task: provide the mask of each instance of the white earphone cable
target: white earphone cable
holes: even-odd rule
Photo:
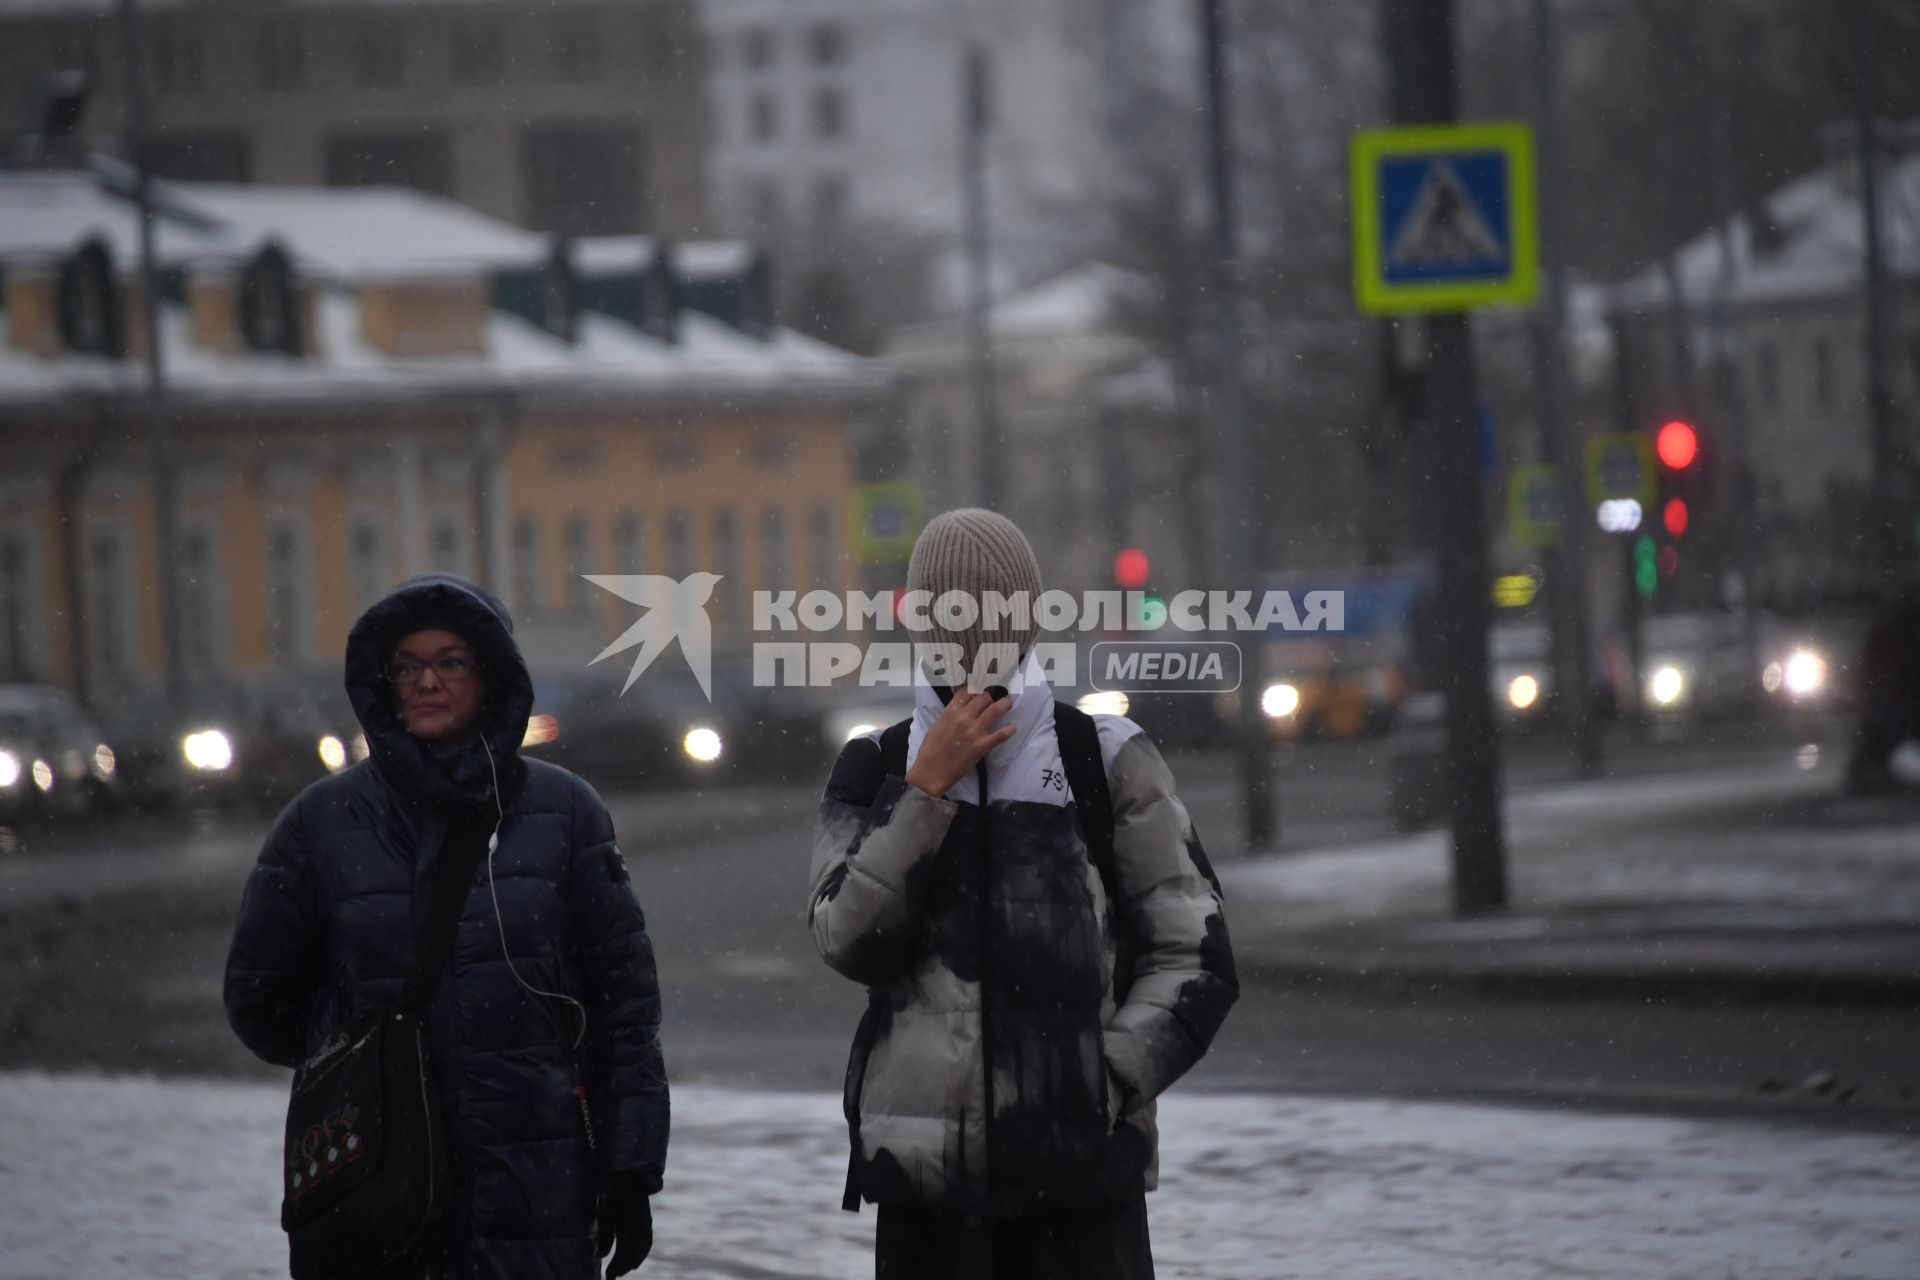
[[[493,779],[493,792],[498,816],[495,829],[488,839],[487,852],[488,880],[503,957],[513,978],[523,989],[537,996],[564,1001],[579,1013],[580,1023],[571,1046],[577,1050],[584,1036],[587,1024],[587,1012],[579,1001],[566,994],[541,990],[526,982],[519,974],[509,953],[494,874],[493,856],[498,846],[499,830],[504,824],[504,809],[500,796],[497,769],[490,747],[483,736],[483,741]]]

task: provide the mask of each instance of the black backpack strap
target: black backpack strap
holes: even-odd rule
[[[1115,865],[1113,807],[1096,725],[1092,717],[1071,704],[1055,701],[1054,723],[1062,764],[1094,863],[1111,902],[1119,902],[1117,871]]]
[[[1133,947],[1119,910],[1123,899],[1114,849],[1115,821],[1111,793],[1099,741],[1097,725],[1092,717],[1071,704],[1055,701],[1054,724],[1063,767],[1090,854],[1109,903],[1117,946],[1114,986],[1116,1002],[1124,1002],[1132,980]]]
[[[880,744],[885,775],[904,777],[907,769],[907,755],[912,721],[910,717],[887,727],[881,734]]]
[[[401,1001],[401,1007],[417,1016],[423,1014],[451,950],[453,939],[472,885],[474,870],[486,855],[485,847],[454,849],[452,837],[455,829],[451,825],[442,846],[442,857],[433,874],[428,911],[412,957]]]

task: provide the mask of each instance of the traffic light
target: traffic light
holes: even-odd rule
[[[1661,426],[1655,436],[1662,536],[1654,561],[1657,577],[1671,577],[1677,572],[1680,560],[1678,546],[1698,521],[1705,455],[1700,434],[1695,424],[1677,418]]]
[[[1149,579],[1150,562],[1146,553],[1138,547],[1126,547],[1116,554],[1113,563],[1113,575],[1117,585],[1126,590],[1138,590],[1144,588]]]

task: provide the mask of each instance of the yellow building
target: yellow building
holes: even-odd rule
[[[766,265],[744,245],[658,246],[633,237],[555,245],[441,200],[392,189],[304,190],[168,183],[161,227],[162,327],[177,512],[175,548],[159,555],[154,530],[152,437],[130,207],[76,174],[0,174],[0,679],[54,681],[100,709],[164,675],[160,583],[176,591],[189,675],[335,668],[357,613],[404,577],[437,568],[472,576],[502,595],[535,667],[581,667],[631,619],[633,607],[585,583],[584,573],[722,573],[711,611],[718,651],[745,649],[752,588],[847,588],[856,578],[846,554],[855,429],[885,390],[871,363],[775,326],[766,314]]]

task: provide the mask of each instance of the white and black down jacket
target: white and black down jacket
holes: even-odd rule
[[[1112,801],[1117,902],[1110,902],[1083,838],[1054,732],[1052,691],[1035,675],[1021,686],[1005,716],[1017,729],[987,756],[984,817],[977,771],[937,798],[886,774],[878,731],[844,747],[822,799],[811,859],[810,925],[819,951],[833,968],[870,988],[870,1005],[857,1036],[845,1086],[856,1186],[867,1201],[1007,1216],[1133,1201],[1157,1182],[1156,1097],[1202,1057],[1239,993],[1220,889],[1161,756],[1136,724],[1119,716],[1095,716]],[[921,688],[909,738],[908,763],[943,706],[933,690]]]

